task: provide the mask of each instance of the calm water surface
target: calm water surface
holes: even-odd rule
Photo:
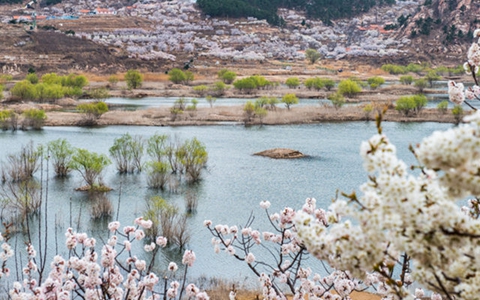
[[[48,127],[38,132],[0,132],[0,156],[4,161],[7,154],[18,152],[21,147],[30,141],[41,145],[59,138],[66,138],[73,146],[107,154],[115,139],[128,132],[132,135],[140,135],[147,138],[155,133],[168,134],[183,140],[196,137],[206,145],[209,155],[208,168],[204,175],[204,180],[192,190],[198,196],[198,210],[189,220],[192,237],[189,247],[197,253],[197,260],[189,275],[196,277],[252,278],[252,274],[242,263],[233,261],[226,253],[214,254],[210,241],[211,236],[202,224],[205,219],[211,219],[214,224],[244,224],[252,210],[257,217],[253,227],[271,231],[265,224],[266,218],[258,203],[264,199],[272,202],[271,212],[278,211],[287,205],[298,209],[307,197],[317,198],[317,204],[326,209],[338,188],[349,193],[367,179],[358,154],[360,143],[376,133],[375,122],[350,122],[346,123],[326,123],[311,125],[267,126],[246,128],[241,126],[171,127],[135,127],[115,126],[96,128],[68,127]],[[50,171],[49,188],[49,252],[54,253],[64,248],[64,231],[71,223],[77,229],[98,237],[102,237],[109,219],[103,223],[92,221],[89,216],[92,203],[84,193],[73,190],[83,184],[80,176],[74,173],[67,179],[55,179]],[[145,208],[145,200],[157,194],[184,210],[184,186],[178,194],[152,190],[147,188],[144,175],[119,175],[112,164],[104,175],[105,183],[115,189],[107,195],[116,209],[120,202],[119,219],[123,225],[131,225],[135,217],[141,216]],[[408,151],[408,145],[417,143],[434,131],[450,128],[452,124],[430,123],[383,123],[384,131],[397,147],[400,157],[408,163],[414,163],[413,155]],[[293,160],[276,160],[251,155],[256,152],[277,147],[292,148],[307,154],[309,158]],[[179,260],[182,256],[174,251],[163,251],[158,264],[163,267],[170,259]],[[123,192],[118,202],[120,187]],[[57,238],[59,246],[55,244],[55,234]]]

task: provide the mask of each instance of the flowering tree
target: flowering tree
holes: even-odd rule
[[[159,236],[155,242],[145,243],[144,250],[152,253],[150,263],[134,255],[133,244],[142,241],[146,235],[143,230],[151,227],[152,222],[137,218],[134,226],[126,226],[121,229],[119,222],[113,222],[109,224],[110,235],[108,240],[99,253],[96,249],[97,243],[95,239],[89,237],[84,233],[75,233],[72,228],[67,229],[66,235],[66,246],[68,250],[68,258],[56,255],[50,265],[50,274],[43,280],[36,275],[38,271],[36,258],[37,254],[32,244],[27,244],[27,253],[28,261],[23,271],[25,280],[21,283],[16,281],[9,293],[12,299],[153,299],[181,299],[184,292],[189,299],[208,300],[208,295],[193,284],[186,285],[186,277],[188,268],[192,266],[195,260],[195,254],[190,249],[184,252],[182,263],[185,267],[182,281],[170,280],[168,276],[163,277],[163,288],[161,279],[152,271],[156,255],[161,247],[165,247],[167,243],[166,238]],[[3,251],[0,255],[0,259],[3,263],[0,276],[8,275],[9,271],[5,266],[6,260],[14,254],[7,242],[2,245]],[[165,274],[173,275],[177,271],[178,265],[171,261]]]
[[[308,250],[318,258],[327,261],[335,268],[349,270],[355,277],[362,278],[369,272],[373,272],[385,281],[387,288],[383,294],[392,299],[409,298],[413,297],[405,287],[406,282],[403,269],[399,279],[394,278],[390,268],[397,262],[401,262],[407,258],[412,261],[411,277],[427,288],[440,294],[447,299],[475,299],[480,293],[479,248],[480,238],[479,204],[480,186],[479,164],[480,160],[480,111],[464,118],[466,124],[441,132],[436,132],[411,149],[419,162],[418,173],[410,173],[406,164],[396,156],[396,149],[381,130],[367,142],[362,143],[360,150],[365,169],[369,174],[368,181],[360,187],[361,195],[353,193],[335,201],[329,208],[327,220],[332,224],[326,229],[323,220],[307,212],[296,213],[295,220],[299,237],[304,241]],[[475,109],[467,100],[479,99],[480,90],[476,76],[480,63],[480,47],[476,41],[469,50],[468,61],[464,66],[467,72],[473,76],[475,85],[465,91],[462,83],[448,82],[450,100],[458,105],[465,103]],[[461,207],[458,203],[467,197],[473,197],[468,202],[468,207]],[[473,36],[480,37],[480,30],[476,30]],[[435,293],[432,298],[441,298]]]

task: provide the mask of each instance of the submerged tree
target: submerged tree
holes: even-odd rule
[[[136,171],[141,173],[142,169],[142,159],[144,151],[145,145],[143,138],[140,136],[132,136],[127,133],[121,137],[114,140],[113,146],[109,148],[109,153],[114,159],[116,163],[117,169],[120,173],[132,173]]]
[[[70,171],[70,164],[74,150],[70,143],[65,139],[56,139],[58,140],[50,141],[47,145],[49,159],[51,159],[57,177],[63,177],[67,176]]]
[[[98,189],[103,190],[108,188],[104,186],[102,179],[102,173],[107,166],[111,163],[107,156],[102,154],[98,154],[94,152],[91,152],[85,149],[77,148],[72,157],[72,159],[69,165],[70,168],[79,172],[87,184],[86,189],[89,190],[96,190]]]

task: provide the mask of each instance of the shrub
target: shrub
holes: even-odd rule
[[[33,109],[28,109],[23,112],[22,115],[24,119],[22,123],[22,128],[25,128],[24,129],[29,127],[37,130],[42,128],[47,117],[44,110],[31,108]]]
[[[3,95],[4,90],[4,86],[0,84],[0,99],[1,101],[4,97],[4,93]]]
[[[39,81],[39,79],[36,73],[30,73],[26,75],[25,79],[32,83],[33,84],[37,84]]]
[[[419,73],[424,70],[424,66],[417,64],[411,63],[407,65],[406,70],[408,72]]]
[[[57,84],[51,84],[39,83],[34,86],[36,90],[36,99],[43,101],[46,100],[54,100],[62,98],[65,96],[64,89],[61,85]]]
[[[186,77],[185,73],[181,70],[177,68],[174,68],[168,72],[169,78],[170,81],[176,84],[179,84],[185,82],[186,78]]]
[[[227,87],[225,83],[221,81],[216,81],[210,89],[209,93],[213,96],[218,97],[224,95],[227,89]]]
[[[88,151],[88,150],[79,148],[75,150],[75,151],[68,166],[71,169],[79,172],[85,181],[87,185],[87,190],[92,190],[101,189],[105,187],[102,179],[102,173],[105,169],[111,162],[106,155]]]
[[[245,117],[245,123],[249,122],[253,119],[255,111],[255,105],[251,101],[247,101],[244,105],[243,109]]]
[[[289,88],[297,88],[300,84],[300,79],[299,81],[298,77],[291,77],[287,79],[285,83]]]
[[[444,114],[445,113],[447,112],[448,106],[448,102],[449,101],[445,100],[438,103],[437,108],[440,112]]]
[[[91,125],[95,124],[100,117],[105,113],[108,112],[108,107],[106,103],[101,101],[97,102],[93,102],[85,103],[78,104],[76,108],[78,112],[85,114],[84,120],[84,124],[87,125]]]
[[[142,170],[142,157],[144,152],[145,146],[145,142],[141,136],[132,136],[127,133],[118,138],[116,138],[113,145],[109,149],[110,156],[115,160],[116,165],[117,169],[120,174],[126,173],[141,172]]]
[[[12,95],[25,100],[33,100],[37,98],[37,91],[35,87],[30,81],[24,80],[19,82],[18,82],[11,88],[10,92]]]
[[[84,87],[88,85],[88,80],[84,75],[80,75],[70,74],[68,75],[59,77],[61,86],[65,86],[74,87],[82,89]],[[53,79],[55,79],[55,76],[53,76]],[[42,80],[43,82],[43,78],[42,76]]]
[[[136,89],[142,86],[143,80],[143,76],[140,72],[136,70],[131,69],[127,71],[124,78],[126,82],[128,89]]]
[[[46,73],[48,74],[44,74],[41,78],[41,81],[46,84],[59,84],[63,85],[62,82],[62,77],[58,75],[55,73]]]
[[[231,84],[235,80],[237,76],[236,73],[227,69],[223,69],[218,72],[218,78],[222,80],[223,82],[227,84]]]
[[[331,79],[322,79],[323,84],[325,88],[326,88],[328,92],[329,91],[334,87],[335,87],[335,81]]]
[[[423,92],[424,90],[427,86],[427,80],[422,78],[420,79],[418,79],[414,81],[414,86],[420,91],[418,92]]]
[[[11,120],[15,114],[12,110],[0,110],[0,126],[2,130],[8,130],[12,124]],[[12,127],[12,129],[15,129],[15,127]]]
[[[119,80],[118,76],[114,74],[108,77],[108,82],[109,82],[111,86],[115,87],[117,84]]]
[[[264,76],[256,75],[249,77],[255,82],[256,88],[263,89],[264,89],[271,86],[272,84],[272,82],[268,81]]]
[[[457,125],[458,124],[461,122],[461,121],[463,117],[464,112],[463,108],[459,105],[457,105],[452,109],[452,113],[455,119]]]
[[[385,83],[385,79],[381,77],[376,76],[367,79],[367,83],[368,83],[371,89],[375,89],[379,87],[380,86]]]
[[[109,97],[110,97],[109,92],[107,89],[102,87],[103,88],[96,88],[89,91],[89,94],[91,98],[96,100],[98,101],[103,100]]]
[[[328,99],[330,100],[333,106],[337,109],[341,108],[345,103],[345,99],[343,95],[337,92],[338,93],[333,93],[328,95],[327,98]]]
[[[396,102],[396,104],[395,109],[400,112],[405,114],[407,117],[409,114],[409,113],[415,110],[416,106],[415,100],[410,96],[402,96],[404,97],[400,97]]]
[[[299,101],[298,97],[294,94],[287,94],[283,96],[281,102],[284,103],[287,109],[290,110],[290,106],[294,104],[298,104],[299,102]]]
[[[305,52],[305,56],[309,63],[313,64],[319,60],[320,58],[320,54],[317,50],[313,49],[307,49]]]
[[[433,83],[441,79],[441,76],[437,74],[438,73],[434,70],[429,70],[425,78],[428,82],[431,89],[433,87]]]
[[[278,98],[274,97],[268,97],[268,99],[267,104],[269,105],[269,109],[272,110],[276,110],[276,105],[281,102],[280,101]]]
[[[202,97],[206,95],[208,90],[208,87],[205,85],[197,85],[199,86],[195,86],[194,85],[193,90],[198,96]]]
[[[146,164],[147,178],[147,183],[148,187],[156,189],[164,189],[166,184],[168,181],[170,169],[168,163],[161,161],[151,161]]]
[[[257,84],[255,80],[251,77],[247,77],[249,78],[239,79],[241,80],[236,80],[233,84],[235,88],[241,91],[249,93],[255,89],[257,88]]]
[[[184,83],[188,85],[189,84],[194,80],[194,76],[193,72],[189,71],[185,71],[184,74],[185,74],[185,78]]]
[[[319,90],[323,88],[325,86],[325,82],[321,79],[317,77],[313,77],[315,78],[308,78],[305,82],[304,84],[306,88],[310,90],[311,89]]]
[[[416,114],[420,112],[426,105],[428,101],[425,95],[419,94],[420,95],[407,96],[403,96],[398,99],[396,103],[396,110],[401,112],[408,116],[410,112],[415,112]]]
[[[69,142],[65,139],[59,139],[51,141],[47,144],[48,153],[56,174],[56,176],[61,177],[66,177],[70,171],[70,163],[72,155],[73,155],[74,149]]]
[[[403,66],[396,65],[390,64],[384,64],[386,65],[382,65],[381,68],[382,70],[394,75],[403,74],[407,73],[407,69]]]
[[[216,102],[216,98],[209,95],[206,98],[206,100],[209,104],[212,109],[214,103]]]
[[[348,97],[352,97],[361,92],[362,90],[360,86],[359,86],[357,82],[350,79],[346,79],[348,80],[343,80],[339,82],[338,88],[338,92],[342,95],[344,95]]]
[[[363,107],[363,112],[365,113],[365,117],[367,121],[370,120],[370,116],[374,108],[374,105],[371,103],[367,104]]]
[[[401,84],[406,85],[410,85],[412,84],[414,80],[413,76],[409,75],[403,75],[402,77],[401,75],[399,79]]]

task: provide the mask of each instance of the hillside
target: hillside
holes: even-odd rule
[[[130,6],[128,2],[64,0],[61,4],[36,9],[38,29],[29,31],[30,25],[9,23],[14,17],[31,23],[31,10],[24,10],[17,5],[0,5],[0,30],[9,34],[0,36],[0,66],[4,72],[24,72],[31,67],[42,71],[57,70],[108,73],[135,68],[162,73],[173,67],[219,68],[223,66],[236,66],[240,68],[257,68],[262,63],[264,68],[286,68],[304,62],[304,51],[310,47],[320,51],[323,60],[346,60],[379,67],[382,63],[430,62],[434,64],[457,65],[461,63],[471,40],[469,36],[477,24],[475,16],[480,13],[480,3],[470,0],[445,0],[399,1],[391,6],[378,6],[353,18],[337,19],[327,26],[321,20],[308,17],[305,11],[281,8],[276,12],[286,22],[282,28],[252,17],[244,18],[215,18],[204,15],[196,5],[187,1],[154,2],[150,1],[137,2]]]

